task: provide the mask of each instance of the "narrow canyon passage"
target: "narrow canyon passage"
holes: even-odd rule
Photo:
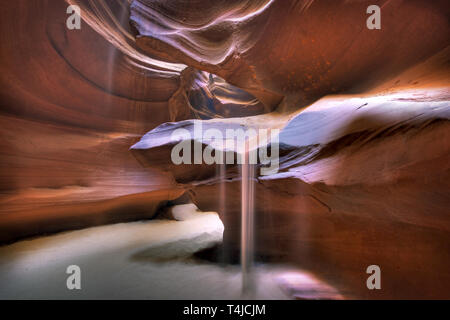
[[[380,28],[368,28],[370,0],[235,0],[229,1],[183,0],[20,0],[4,4],[1,14],[0,85],[0,299],[450,299],[450,72],[449,7],[447,1],[402,0],[378,1],[382,16]],[[68,290],[66,269],[72,265],[80,267],[82,290]],[[370,288],[368,270],[375,265],[381,272],[381,288]],[[79,28],[68,26],[79,17]]]

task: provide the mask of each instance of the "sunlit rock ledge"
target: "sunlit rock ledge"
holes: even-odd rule
[[[423,101],[417,98],[421,91],[408,91],[391,94],[360,97],[326,97],[311,105],[306,110],[289,115],[283,115],[274,113],[242,119],[200,120],[187,120],[180,122],[162,124],[145,135],[130,149],[144,165],[157,167],[174,173],[175,178],[180,182],[187,179],[176,174],[177,164],[172,163],[171,154],[174,147],[185,139],[204,144],[201,155],[206,145],[214,150],[218,137],[206,139],[202,136],[203,132],[213,129],[221,133],[220,137],[225,140],[219,144],[226,147],[227,130],[255,130],[278,127],[280,132],[277,140],[282,153],[278,172],[263,179],[274,179],[278,177],[301,176],[308,182],[325,181],[319,177],[307,177],[307,173],[302,174],[301,166],[313,167],[312,162],[323,162],[341,152],[345,152],[351,149],[350,154],[362,149],[381,144],[380,140],[386,140],[402,133],[412,131],[416,134],[430,126],[444,132],[450,116],[449,101],[440,95],[442,90],[426,90],[427,99]],[[379,155],[389,171],[389,161],[400,167],[409,161],[414,162],[422,162],[421,158],[431,159],[447,152],[447,141],[441,141],[439,147],[431,146],[424,141],[424,145],[419,148],[407,148],[406,141],[401,145],[404,149],[393,148],[390,154],[385,156]],[[359,172],[355,174],[355,179],[367,180],[366,183],[375,184],[383,178],[376,169],[370,180]],[[218,149],[214,151],[224,151],[239,152],[237,141],[231,145],[232,149]],[[405,159],[396,162],[395,152],[402,153]],[[369,157],[359,166],[366,166],[367,162],[378,159]],[[175,132],[182,129],[189,134],[185,137]],[[327,170],[318,170],[315,175],[326,175]],[[193,166],[189,171],[192,172],[201,166]],[[189,157],[189,164],[194,164],[193,157]],[[232,164],[226,166],[237,172]],[[193,145],[189,149],[192,153],[196,150]],[[328,180],[327,184],[340,184]],[[414,136],[409,139],[414,144]],[[165,154],[159,154],[164,148]],[[213,163],[218,166],[223,163]],[[265,144],[258,147],[267,147]],[[407,156],[406,153],[414,153]]]

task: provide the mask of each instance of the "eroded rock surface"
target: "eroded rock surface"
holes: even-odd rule
[[[25,0],[3,5],[1,16],[1,33],[4,44],[0,50],[1,70],[0,153],[1,157],[0,182],[0,224],[2,228],[1,241],[11,241],[21,237],[70,228],[153,216],[156,209],[174,197],[165,195],[179,194],[177,183],[170,174],[142,167],[129,152],[129,148],[146,132],[165,122],[194,118],[233,117],[264,112],[264,106],[250,94],[225,82],[218,77],[185,65],[161,60],[142,53],[135,43],[129,23],[129,4],[121,1],[58,1]],[[120,200],[129,195],[145,194],[162,190],[170,190],[156,200],[149,200],[148,212],[132,213],[133,208],[121,204]],[[83,20],[81,30],[68,30],[66,26],[68,4],[80,5]],[[104,214],[103,201],[111,201],[121,208],[113,217]],[[90,215],[85,214],[84,205],[89,206]]]

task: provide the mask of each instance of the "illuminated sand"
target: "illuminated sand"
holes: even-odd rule
[[[188,212],[184,221],[167,220],[163,219],[97,227],[23,241],[0,248],[0,299],[7,299],[140,299],[242,299],[240,269],[238,265],[225,267],[191,258],[193,252],[220,243],[222,239],[223,226],[216,213],[196,213]],[[302,273],[286,266],[271,266],[263,265],[255,268],[255,276],[258,280],[255,294],[245,298],[274,299],[286,299],[296,295],[296,280],[301,279],[302,284],[307,286],[302,296],[313,298],[330,297],[339,297],[335,291],[306,273]],[[66,287],[66,267],[74,264],[81,267],[81,290],[69,291]]]

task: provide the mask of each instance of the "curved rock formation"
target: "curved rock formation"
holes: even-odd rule
[[[67,2],[38,1],[21,1],[5,4],[2,9],[1,32],[4,45],[0,48],[1,62],[1,97],[2,107],[0,115],[1,171],[0,187],[2,191],[0,202],[2,242],[27,235],[58,230],[75,225],[83,226],[109,221],[101,217],[105,209],[104,202],[118,197],[160,189],[176,189],[172,177],[153,171],[143,170],[127,150],[142,133],[163,122],[169,121],[168,100],[178,87],[179,72],[186,66],[166,63],[159,67],[151,69],[148,57],[141,54],[130,46],[126,52],[107,40],[100,30],[114,32],[111,24],[96,28],[84,23],[81,30],[70,31],[65,27]],[[145,216],[151,216],[156,208],[167,199],[165,195],[156,200],[151,200]],[[127,7],[114,6],[111,11],[116,16],[123,15],[122,24],[127,25]],[[127,211],[119,201],[112,201],[110,205],[121,209],[122,220],[137,216]],[[78,224],[78,218],[88,213],[78,205],[88,205],[90,214],[85,223]],[[59,224],[60,219],[70,220],[68,216],[72,216],[72,222]],[[13,221],[21,226],[12,228]]]
[[[388,79],[394,74],[443,49],[447,44],[448,38],[444,30],[448,30],[448,7],[445,1],[436,1],[431,4],[423,1],[383,1],[380,5],[383,11],[383,28],[378,31],[369,30],[366,26],[366,10],[371,1],[325,1],[303,0],[275,1],[271,0],[249,1],[196,1],[179,0],[169,1],[135,0],[131,6],[131,21],[137,32],[137,45],[147,52],[175,61],[181,61],[186,64],[218,75],[233,84],[245,89],[270,107],[276,106],[282,97],[286,97],[290,108],[296,109],[326,94],[352,89],[360,91]]]
[[[143,133],[167,121],[199,117],[208,118],[215,116],[230,117],[262,113],[265,109],[254,97],[214,76],[177,63],[171,63],[153,58],[140,52],[130,32],[128,4],[117,1],[78,1],[56,2],[33,0],[5,4],[2,11],[1,32],[4,44],[0,50],[1,60],[1,93],[0,131],[1,137],[0,222],[3,242],[20,237],[109,221],[96,215],[103,216],[103,202],[128,195],[146,192],[173,189],[170,194],[179,194],[175,180],[168,174],[142,168],[128,150]],[[67,30],[66,25],[68,3],[79,5],[83,19],[81,30]],[[84,215],[83,209],[74,209],[83,202],[93,206],[89,220],[82,224],[77,223],[77,214]],[[149,200],[149,211],[139,216],[144,217],[152,216],[156,208],[174,197],[163,196],[156,202]],[[117,202],[122,211],[112,221],[133,219],[138,216]],[[74,220],[60,225],[57,214],[64,215],[65,209]],[[25,223],[18,229],[11,227],[12,221]],[[25,216],[33,216],[32,222],[28,220]]]
[[[251,2],[260,9],[250,14],[232,2],[220,7],[210,19],[199,16],[195,6],[180,12],[174,7],[184,8],[184,1],[163,2],[138,0],[133,2],[131,20],[137,31],[137,44],[147,52],[214,73],[252,93],[272,109],[284,97],[276,112],[235,121],[203,122],[203,126],[213,126],[223,131],[239,123],[246,128],[282,128],[280,135],[280,173],[267,177],[257,177],[255,200],[257,254],[271,259],[293,261],[321,272],[345,290],[348,296],[372,298],[382,297],[427,298],[448,296],[450,258],[446,253],[449,247],[448,190],[447,182],[449,146],[447,142],[449,113],[448,38],[442,30],[448,30],[448,10],[442,1],[429,5],[416,0],[400,7],[400,2],[386,1],[383,5],[383,29],[374,33],[365,28],[364,2],[334,2],[326,5],[317,1],[282,1]],[[213,166],[175,166],[167,162],[173,143],[170,132],[180,127],[189,128],[194,123],[183,122],[169,126],[164,125],[148,133],[132,149],[144,165],[172,172],[177,181],[190,184],[192,198],[201,209],[219,211],[225,225],[224,244],[230,250],[238,250],[240,243],[240,174],[235,166],[227,166],[224,182]],[[375,262],[383,267],[386,282],[382,293],[368,291],[365,285],[365,268]],[[359,94],[323,98],[302,112],[297,111],[310,101],[327,94],[343,90]],[[412,241],[415,248],[407,247]]]

